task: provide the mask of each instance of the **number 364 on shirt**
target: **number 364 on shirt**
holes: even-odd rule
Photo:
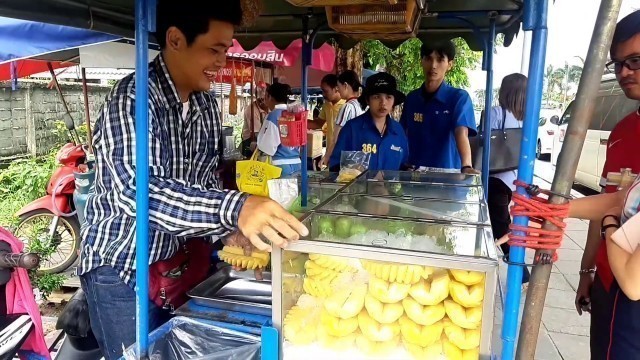
[[[362,147],[362,152],[367,153],[373,153],[373,154],[377,153],[377,144],[363,144]]]

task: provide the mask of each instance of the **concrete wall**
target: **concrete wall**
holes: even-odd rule
[[[17,90],[12,90],[10,82],[0,82],[0,157],[4,158],[25,155],[38,155],[50,152],[55,142],[55,122],[63,119],[65,111],[60,97],[55,89],[48,89],[45,83],[33,82],[19,82]],[[81,84],[62,84],[63,93],[72,117],[78,126],[85,122],[84,99]],[[105,97],[110,89],[109,87],[90,85],[89,90],[89,101],[91,121],[95,121]]]

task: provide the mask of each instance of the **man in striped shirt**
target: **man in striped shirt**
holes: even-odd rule
[[[187,238],[202,237],[216,241],[239,229],[241,235],[232,237],[243,247],[253,246],[265,251],[272,248],[260,239],[268,239],[273,245],[283,246],[309,231],[275,202],[269,199],[221,189],[214,173],[220,158],[221,126],[218,106],[208,91],[218,69],[225,65],[227,49],[232,45],[234,29],[243,20],[240,1],[209,2],[160,0],[157,9],[157,39],[162,50],[149,66],[148,84],[136,84],[133,74],[120,81],[106,98],[94,131],[94,152],[96,156],[96,178],[95,189],[88,199],[86,211],[87,224],[82,231],[83,238],[78,273],[87,296],[92,328],[106,359],[118,359],[122,350],[135,342],[135,238],[136,192],[135,115],[136,85],[149,86],[149,237],[150,264],[172,257]],[[150,330],[161,324],[167,315],[150,300]]]

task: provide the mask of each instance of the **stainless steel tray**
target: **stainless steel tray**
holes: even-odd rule
[[[264,280],[261,281],[255,280],[253,271],[239,272],[235,271],[229,266],[225,266],[186,294],[193,299],[194,303],[198,305],[226,310],[267,316],[271,316],[272,301],[271,294],[271,273],[267,272],[263,273]]]

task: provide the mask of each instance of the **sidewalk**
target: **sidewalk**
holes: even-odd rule
[[[576,360],[589,359],[589,314],[578,315],[574,307],[575,292],[579,279],[578,272],[588,229],[588,224],[582,220],[567,220],[567,227],[562,245],[558,252],[559,259],[553,266],[552,272],[547,293],[535,359],[546,360]],[[496,303],[496,311],[494,324],[493,353],[500,354],[501,345],[502,309],[498,292]],[[499,273],[503,291],[506,291],[506,265],[501,264]],[[532,262],[533,251],[527,251],[527,262]],[[523,292],[522,299],[523,304],[525,294]],[[522,304],[520,312],[522,317],[522,308]]]

